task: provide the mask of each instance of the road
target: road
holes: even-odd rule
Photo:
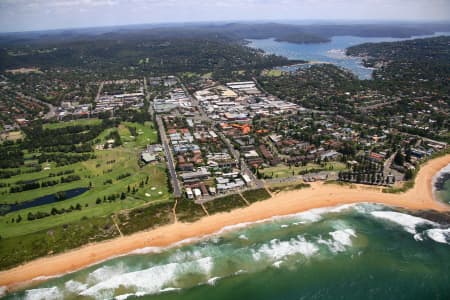
[[[173,188],[173,194],[175,198],[179,198],[182,195],[178,178],[177,178],[173,157],[168,141],[163,123],[163,122],[160,116],[156,116],[156,121],[160,135],[167,163],[167,166],[169,171],[170,181]]]
[[[104,82],[101,82],[99,86],[95,100],[96,101],[98,100],[101,94],[102,88],[103,90]]]

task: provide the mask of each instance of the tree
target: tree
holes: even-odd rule
[[[29,212],[27,216],[27,218],[30,222],[31,221],[35,219],[35,215],[34,217],[33,213]]]
[[[402,151],[398,151],[394,159],[394,162],[396,165],[403,166],[405,160],[404,155],[400,152]]]
[[[21,215],[19,214],[16,220],[16,223],[20,223],[22,219]]]
[[[412,179],[414,175],[414,171],[412,169],[408,169],[405,173],[405,180],[408,181],[406,180],[410,180]]]

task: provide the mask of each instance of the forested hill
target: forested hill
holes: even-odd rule
[[[450,74],[450,36],[441,36],[436,38],[418,39],[405,41],[384,43],[367,43],[351,47],[346,50],[348,55],[364,57],[364,62],[367,67],[377,67],[375,73],[375,77],[387,81],[397,82],[400,81],[410,82],[416,85],[419,84],[434,85],[434,89],[444,89],[450,94],[450,89],[448,85],[448,74]]]
[[[100,73],[113,71],[122,73],[126,69],[155,74],[170,74],[178,72],[192,72],[205,73],[217,70],[241,70],[265,68],[289,63],[287,59],[271,55],[265,55],[260,51],[247,47],[224,38],[198,38],[194,37],[186,38],[174,38],[158,39],[144,39],[132,38],[114,40],[110,39],[83,40],[28,46],[17,46],[0,49],[0,71],[3,70],[34,66],[46,70],[57,68],[79,68]]]

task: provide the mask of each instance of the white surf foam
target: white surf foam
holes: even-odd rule
[[[298,238],[293,238],[288,241],[281,241],[277,239],[272,239],[269,243],[262,246],[256,251],[253,254],[253,258],[258,261],[264,258],[274,261],[278,261],[283,259],[289,256],[300,254],[306,257],[310,257],[318,251],[318,247],[312,243],[305,240],[305,238],[301,236],[296,237]]]
[[[356,237],[356,234],[354,230],[352,229],[345,229],[343,230],[339,230],[332,232],[329,233],[333,238],[335,241],[342,245],[346,246],[350,246],[352,245],[352,241],[351,239],[352,237]]]
[[[27,290],[25,294],[25,299],[28,300],[56,300],[63,299],[64,297],[63,292],[58,289],[58,287],[53,287],[49,288],[43,288]]]
[[[114,299],[117,300],[125,300],[129,297],[134,296],[136,295],[133,293],[129,293],[121,295],[115,297]]]
[[[165,248],[157,247],[144,247],[146,248],[137,249],[130,252],[126,255],[131,254],[144,254],[155,253],[159,253],[163,251],[164,249]]]
[[[175,291],[177,291],[182,290],[180,288],[168,287],[169,288],[165,288],[161,290],[160,289],[160,293],[170,292]]]
[[[450,244],[450,228],[444,229],[439,229],[437,228],[433,229],[429,229],[423,232],[426,233],[429,238],[439,243]]]
[[[281,261],[277,261],[272,264],[274,267],[279,268],[280,268],[280,267],[283,262],[284,261],[279,260]]]
[[[112,291],[120,287],[132,288],[144,294],[153,294],[158,293],[170,284],[174,282],[180,275],[184,275],[192,273],[201,273],[207,275],[211,272],[213,265],[212,258],[206,257],[193,262],[179,263],[173,263],[162,265],[152,267],[148,269],[133,272],[117,274],[99,283],[80,293],[80,295],[93,297],[97,298],[101,295],[108,291]]]
[[[419,225],[426,224],[435,226],[440,225],[436,223],[429,220],[402,213],[389,211],[374,211],[370,214],[377,218],[387,220],[391,222],[395,223],[401,226],[408,232],[412,234],[417,234],[416,227]]]
[[[209,279],[208,279],[207,283],[212,286],[214,286],[217,280],[221,278],[219,277],[213,277]]]
[[[118,274],[122,274],[126,272],[126,268],[125,264],[121,262],[121,263],[118,264],[113,266],[103,266],[90,273],[86,281],[89,285],[93,285],[97,283],[102,282],[111,278],[117,275]]]
[[[242,240],[248,240],[249,239],[245,234],[241,234],[241,236],[240,234],[238,238]]]
[[[81,283],[77,281],[71,280],[70,280],[65,283],[65,289],[70,292],[72,293],[76,293],[77,294],[88,288],[88,285],[86,284]]]
[[[329,235],[333,238],[327,240],[323,239],[318,239],[318,243],[327,245],[330,250],[334,253],[343,252],[347,250],[347,248],[352,246],[352,238],[357,237],[356,233],[353,229],[347,228],[348,229],[337,230],[329,233]]]

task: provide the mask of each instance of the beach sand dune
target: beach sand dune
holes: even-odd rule
[[[318,183],[313,183],[312,188],[279,193],[268,200],[256,203],[248,207],[206,217],[194,223],[177,223],[115,239],[88,245],[62,254],[41,258],[6,271],[0,272],[0,286],[6,286],[12,290],[24,283],[40,276],[53,276],[73,271],[115,256],[125,254],[137,249],[147,247],[163,247],[186,239],[199,237],[217,232],[224,227],[246,222],[254,222],[272,217],[291,214],[315,208],[362,202],[380,203],[392,206],[415,210],[426,210],[449,211],[450,207],[433,199],[432,180],[437,172],[450,163],[450,154],[430,161],[423,165],[416,178],[414,188],[405,193],[399,194],[390,194],[382,193],[380,189],[369,188],[362,186],[350,187]]]

